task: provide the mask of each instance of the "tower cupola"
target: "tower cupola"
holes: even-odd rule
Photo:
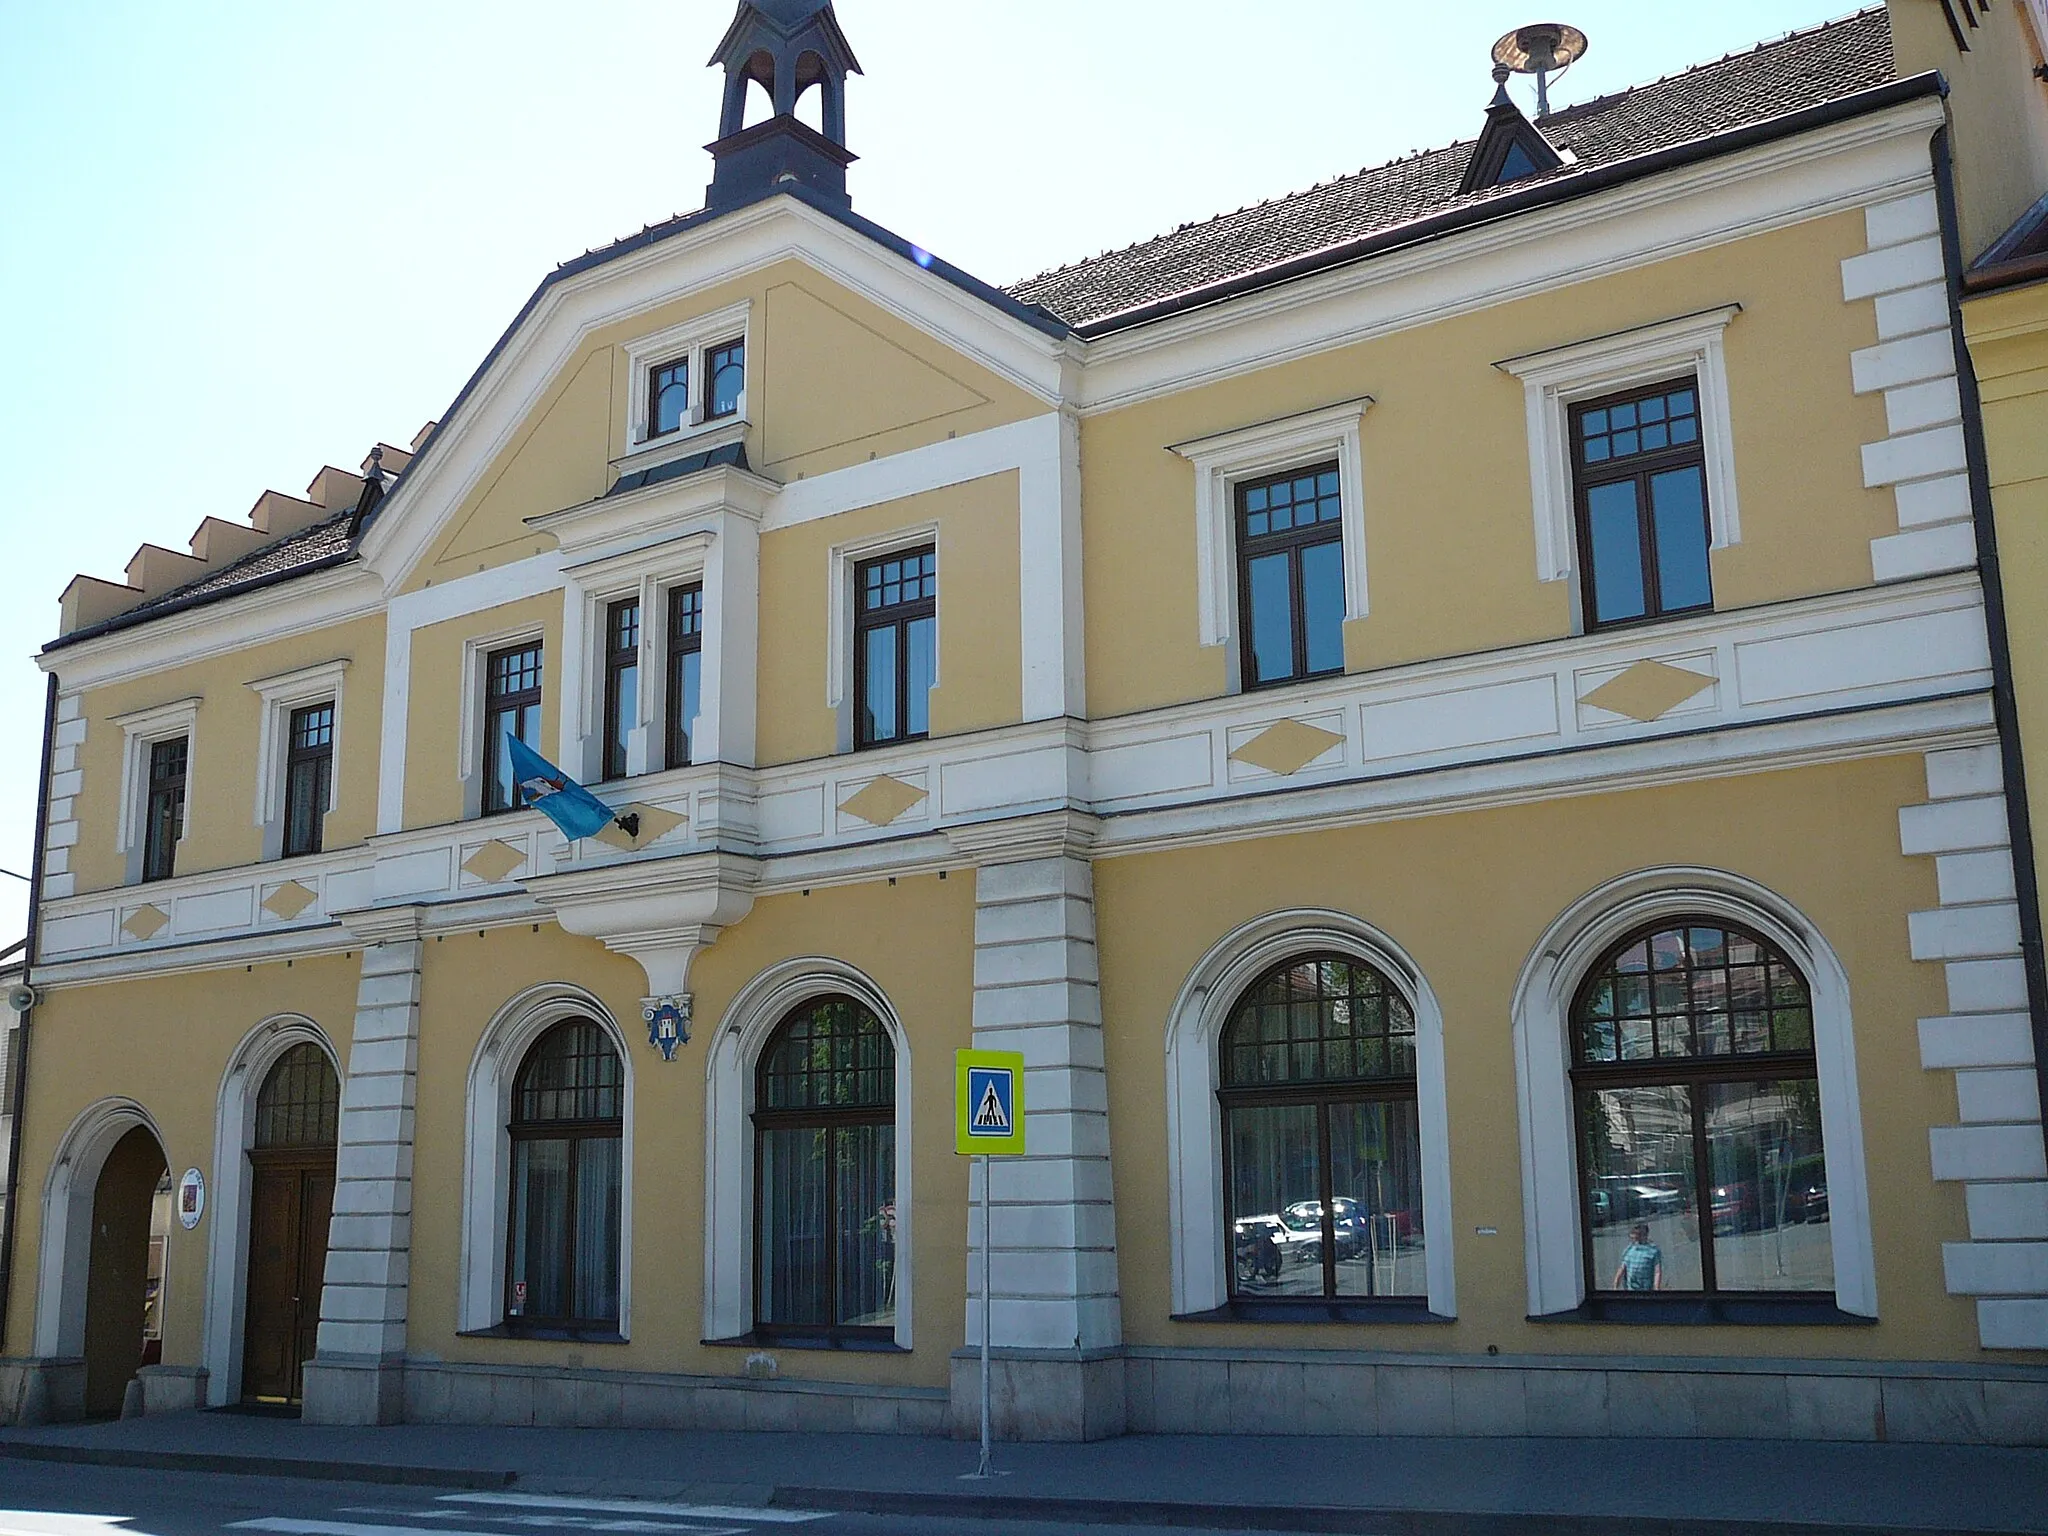
[[[706,205],[714,210],[739,206],[795,184],[850,206],[844,172],[854,158],[845,144],[845,81],[861,69],[835,17],[831,0],[741,0],[729,29],[709,62],[727,71],[718,139],[710,148],[716,166]],[[759,82],[771,98],[772,116],[751,128],[743,127],[751,82]],[[801,122],[795,115],[798,102],[813,87],[820,91],[822,133]]]

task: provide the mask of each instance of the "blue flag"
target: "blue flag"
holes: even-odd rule
[[[588,838],[615,821],[615,813],[586,788],[540,756],[516,736],[507,734],[513,776],[529,807],[542,811],[571,839]]]

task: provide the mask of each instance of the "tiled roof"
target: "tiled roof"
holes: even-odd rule
[[[1537,124],[1548,141],[1575,162],[1551,173],[1462,196],[1457,189],[1476,142],[1465,141],[1367,170],[1013,284],[1007,292],[1078,327],[1160,303],[1437,214],[1477,205],[1543,181],[1557,182],[1594,169],[1832,101],[1893,79],[1894,63],[1889,17],[1881,6],[1635,88],[1559,110]]]
[[[218,595],[347,552],[350,547],[350,524],[354,508],[347,508],[320,522],[264,546],[188,584],[153,597],[120,616],[124,621],[199,598]]]

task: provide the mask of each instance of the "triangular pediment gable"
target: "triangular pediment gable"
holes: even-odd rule
[[[1072,346],[1065,327],[854,216],[833,213],[792,194],[716,217],[685,220],[656,240],[643,238],[563,267],[541,285],[377,509],[361,548],[390,593],[541,552],[547,542],[524,519],[603,496],[615,471],[629,382],[624,349],[635,333],[660,331],[676,314],[750,300],[767,323],[747,365],[805,377],[804,395],[768,428],[776,446],[752,458],[763,474],[815,472],[860,446],[859,459],[898,450],[894,429],[1004,406],[1013,416],[1059,405]],[[864,388],[864,358],[885,358],[890,389]],[[878,412],[878,399],[894,399],[894,416]],[[960,431],[980,429],[961,415]]]

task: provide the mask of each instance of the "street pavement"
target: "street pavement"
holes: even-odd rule
[[[595,1532],[633,1536],[951,1536],[971,1530],[978,1536],[1067,1536],[1087,1528],[1077,1525],[801,1511],[654,1499],[644,1500],[478,1490],[454,1492],[268,1477],[17,1462],[0,1462],[0,1536],[445,1536],[595,1536]]]
[[[2016,1448],[1777,1441],[1134,1436],[1082,1445],[1007,1444],[996,1447],[997,1479],[974,1480],[975,1446],[943,1439],[816,1434],[429,1425],[334,1427],[228,1411],[0,1431],[0,1508],[114,1516],[149,1536],[229,1529],[205,1501],[233,1489],[235,1520],[328,1522],[320,1526],[245,1525],[281,1536],[502,1536],[541,1531],[768,1531],[803,1536],[864,1532],[1069,1531],[1114,1524],[1160,1528],[1349,1532],[1391,1536],[1841,1536],[1986,1532],[2048,1536],[2048,1451]],[[0,1535],[69,1536],[110,1526],[14,1526],[0,1516]],[[120,1508],[95,1502],[118,1488],[146,1495]],[[786,1512],[823,1513],[816,1522],[780,1519]],[[148,1494],[183,1500],[159,1511]],[[357,1484],[348,1495],[312,1491]]]

